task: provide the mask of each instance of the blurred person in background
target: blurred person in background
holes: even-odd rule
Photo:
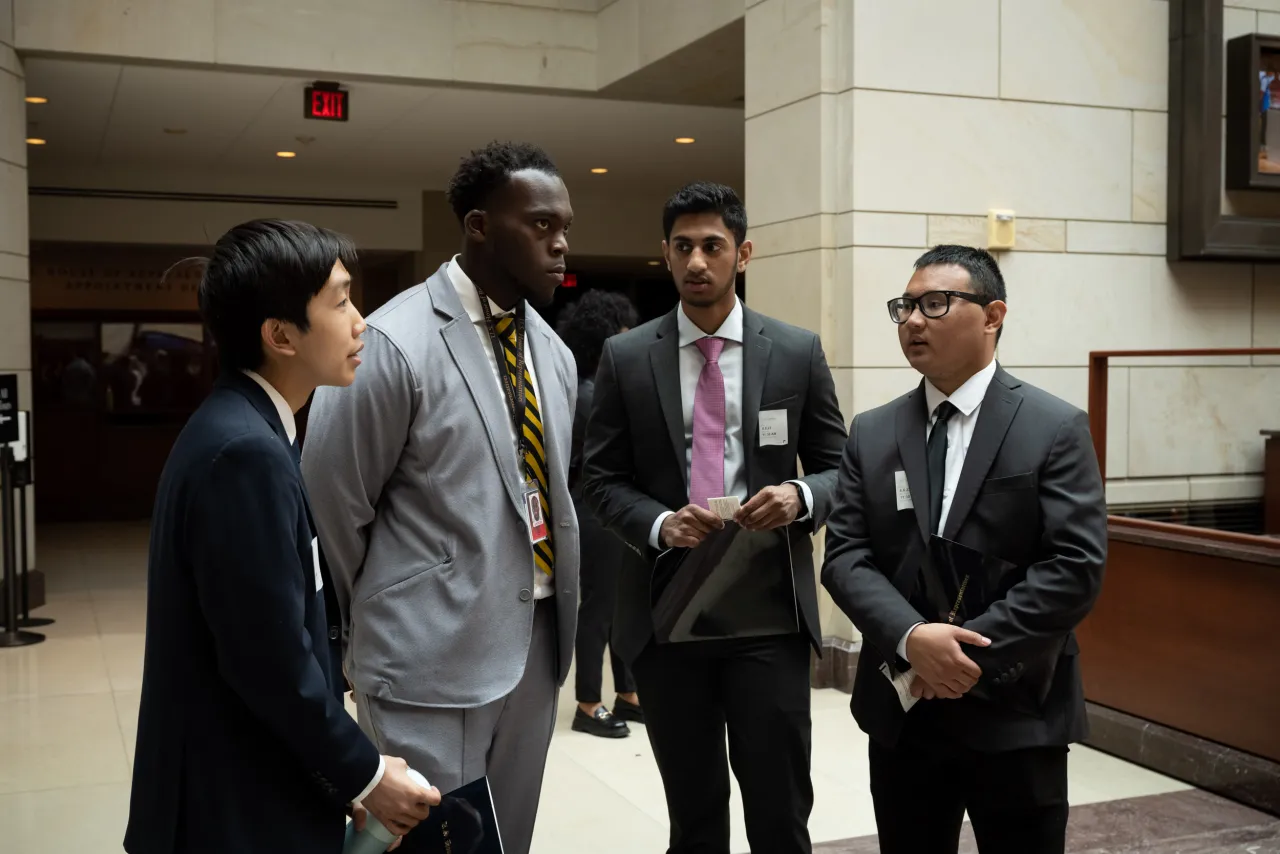
[[[621,738],[629,735],[628,721],[644,724],[631,670],[612,648],[611,634],[617,589],[617,574],[625,546],[620,539],[603,527],[582,501],[581,478],[583,444],[594,391],[594,378],[606,340],[637,325],[637,312],[628,298],[621,294],[592,289],[564,309],[556,331],[575,356],[579,380],[577,410],[573,422],[572,451],[569,475],[570,490],[579,519],[581,550],[581,596],[576,643],[576,698],[579,705],[571,727],[576,731],[607,738]],[[617,695],[612,712],[602,703],[602,661],[606,645],[610,646],[610,658]]]

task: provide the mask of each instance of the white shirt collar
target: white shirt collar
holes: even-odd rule
[[[980,406],[986,395],[989,386],[996,372],[997,363],[994,358],[989,365],[971,377],[948,398],[927,379],[925,381],[925,391],[930,419],[939,405],[947,400],[966,417],[970,415]]]
[[[447,266],[447,274],[469,318],[475,323],[484,323],[483,309],[477,288],[461,266],[459,262],[459,256],[455,255]],[[492,299],[487,297],[493,318],[501,317],[513,313],[499,307]]]
[[[741,344],[743,340],[744,313],[741,301],[735,298],[735,305],[726,319],[713,336],[709,336],[694,324],[686,315],[682,302],[678,308],[677,318],[679,337],[679,346],[684,347],[704,337],[717,337]]]
[[[275,406],[290,443],[294,444],[296,437],[296,423],[295,416],[289,404],[284,398],[270,383],[257,373],[247,369],[244,373],[258,384],[268,395]]]

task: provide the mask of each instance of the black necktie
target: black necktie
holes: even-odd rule
[[[931,532],[939,534],[946,471],[947,443],[947,422],[958,410],[948,401],[944,401],[935,410],[936,418],[927,443],[927,455]]]

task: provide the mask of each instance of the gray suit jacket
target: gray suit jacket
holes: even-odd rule
[[[622,659],[634,660],[653,634],[650,588],[655,553],[648,545],[651,528],[659,514],[688,505],[687,456],[680,376],[677,310],[607,341],[596,378],[593,404],[585,438],[583,492],[602,523],[625,541],[630,548],[620,572],[613,645]],[[797,458],[802,463],[814,503],[808,521],[795,523],[796,534],[812,534],[824,525],[830,511],[841,449],[847,433],[818,335],[767,317],[744,307],[743,437],[749,494],[797,478]],[[796,591],[804,632],[818,649],[821,636],[810,537],[793,535],[793,565]],[[787,411],[788,444],[759,447],[758,414],[771,410]]]
[[[427,282],[403,292],[368,318],[363,361],[351,388],[319,388],[311,408],[302,466],[337,593],[346,639],[344,660],[349,678],[357,691],[377,698],[431,707],[470,708],[499,699],[514,689],[523,675],[534,617],[534,566],[523,504],[524,479],[509,429],[510,413],[479,338],[442,266]],[[541,394],[539,401],[546,442],[558,620],[558,680],[563,682],[571,661],[576,622],[579,555],[577,519],[566,483],[577,380],[572,354],[534,310],[527,310],[528,340]]]
[[[1052,686],[1038,717],[973,697],[921,702],[909,712],[913,722],[923,720],[943,740],[986,752],[1068,744],[1086,736],[1086,720],[1074,628],[1085,618],[1100,590],[1107,550],[1107,513],[1102,482],[1085,412],[998,369],[985,396],[942,536],[1013,563],[1017,568],[1002,584],[1005,596],[964,626],[992,640],[990,648],[963,647],[983,671],[982,683],[994,697],[1026,678],[1052,673]],[[822,581],[834,600],[861,631],[865,640],[855,680],[852,708],[861,727],[881,743],[894,744],[906,719],[891,685],[878,669],[884,660],[906,667],[896,656],[896,646],[910,626],[925,619],[908,601],[917,580],[929,531],[925,393],[922,385],[907,395],[855,417],[840,469],[836,505],[829,518]],[[915,510],[898,510],[894,475],[905,471]]]

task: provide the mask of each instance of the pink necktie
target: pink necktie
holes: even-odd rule
[[[726,406],[724,380],[718,361],[725,344],[724,338],[705,337],[695,342],[706,361],[700,373],[695,396],[693,422],[692,458],[690,480],[690,502],[709,509],[709,498],[723,496],[725,487],[724,468],[724,453]]]

